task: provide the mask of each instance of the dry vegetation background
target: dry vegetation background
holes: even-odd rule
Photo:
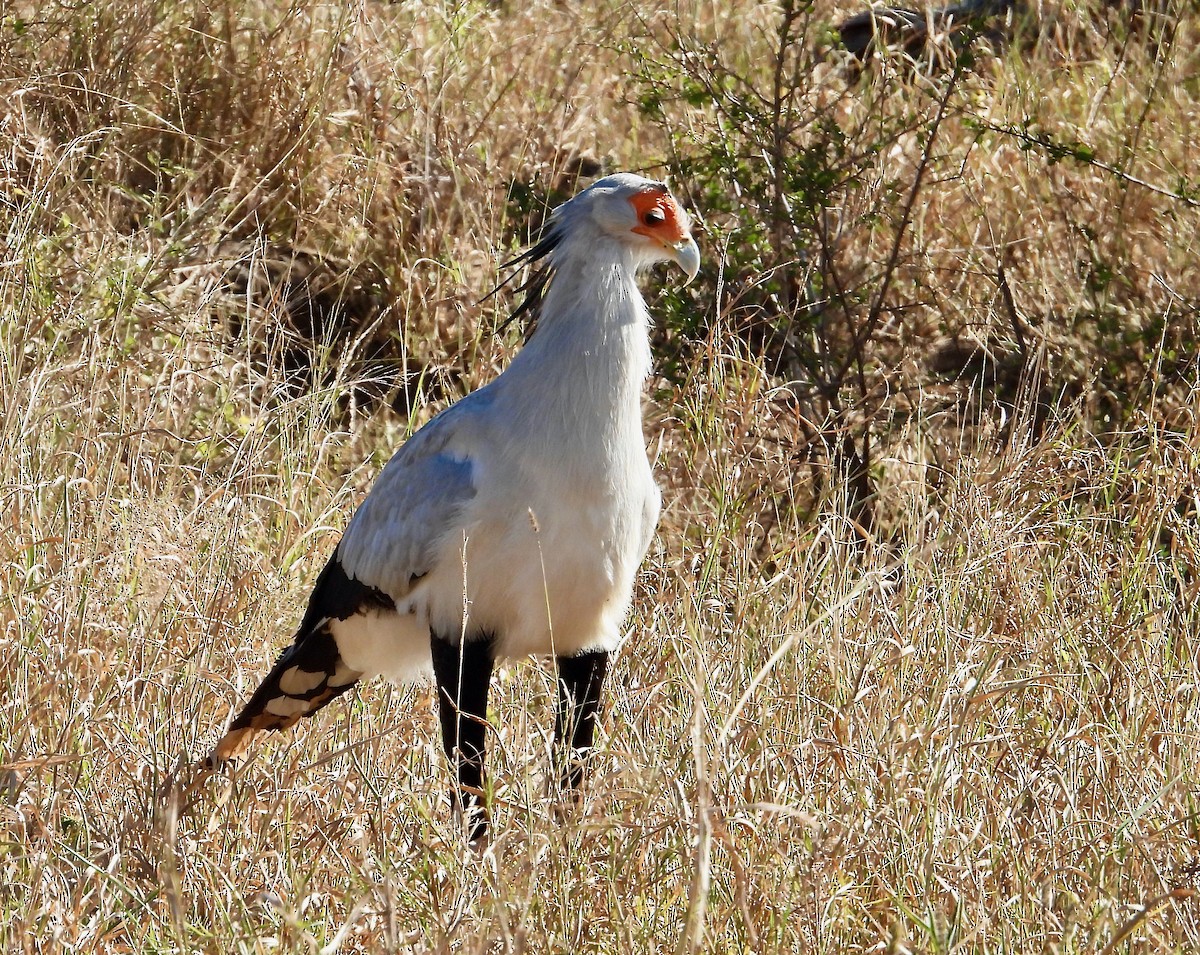
[[[1007,49],[937,39],[919,71],[895,51],[858,70],[833,43],[846,3],[406,2],[104,0],[82,4],[9,1],[0,10],[0,941],[3,952],[1192,952],[1200,950],[1197,586],[1197,227],[1200,223],[1200,25],[1190,3],[1129,8],[1049,0],[1015,20]],[[650,275],[659,369],[647,405],[666,509],[615,668],[595,780],[579,817],[558,822],[545,787],[553,677],[535,660],[506,666],[492,695],[498,840],[482,858],[463,850],[450,820],[429,694],[369,684],[183,807],[157,795],[180,761],[204,754],[292,631],[311,582],[352,509],[393,449],[438,407],[496,375],[521,338],[493,333],[513,299],[478,301],[547,209],[597,172],[624,168],[669,175],[701,220],[705,273],[685,292]]]

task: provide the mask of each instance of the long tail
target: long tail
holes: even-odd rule
[[[327,619],[314,629],[297,637],[296,642],[287,648],[216,746],[209,760],[211,764],[240,759],[255,736],[262,732],[287,730],[302,718],[311,716],[334,698],[350,689],[362,674],[348,667],[340,656]]]
[[[360,612],[395,608],[395,602],[382,591],[346,576],[335,550],[316,582],[293,644],[282,653],[275,665],[219,742],[207,762],[210,767],[225,761],[240,759],[255,736],[262,732],[287,730],[302,717],[310,716],[333,699],[350,689],[362,675],[344,662],[330,627],[333,620],[345,620]]]

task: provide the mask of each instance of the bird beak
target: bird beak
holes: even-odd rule
[[[669,246],[670,255],[673,261],[679,265],[688,276],[684,286],[688,285],[697,276],[700,266],[700,257],[698,248],[692,236],[685,236],[677,242]]]

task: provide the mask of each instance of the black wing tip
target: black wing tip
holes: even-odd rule
[[[358,613],[396,608],[393,600],[383,591],[350,577],[341,563],[335,550],[316,581],[305,613],[292,644],[285,648],[270,671],[234,719],[206,762],[210,769],[228,762],[236,763],[244,756],[251,742],[259,733],[287,730],[302,718],[311,716],[333,699],[349,690],[361,676],[342,660],[328,620],[345,620]]]
[[[353,578],[347,573],[338,556],[336,548],[318,577],[312,591],[306,611],[296,634],[297,640],[318,627],[321,620],[329,618],[344,620],[357,613],[372,609],[394,609],[396,602],[382,590]]]

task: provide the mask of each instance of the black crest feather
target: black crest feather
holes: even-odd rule
[[[522,320],[525,328],[525,341],[534,333],[539,318],[546,291],[554,275],[554,267],[544,259],[561,243],[562,235],[558,222],[550,221],[536,243],[517,256],[501,264],[500,269],[515,269],[512,273],[500,283],[480,301],[487,301],[516,279],[522,266],[531,265],[531,271],[525,281],[513,289],[518,293],[523,293],[524,297],[506,320],[497,327],[496,334],[502,333],[514,321]]]

